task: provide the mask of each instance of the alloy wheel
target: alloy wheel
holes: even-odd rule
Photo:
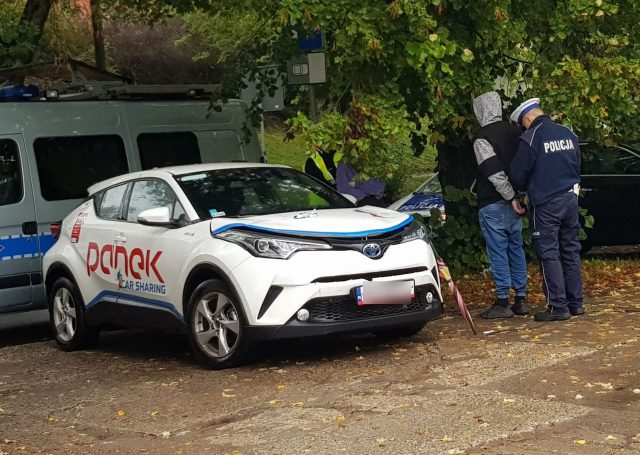
[[[207,294],[200,299],[196,307],[194,314],[194,325],[195,335],[202,350],[211,357],[216,358],[223,358],[228,356],[234,351],[238,344],[240,337],[240,323],[237,311],[232,301],[225,295],[221,293],[215,292]]]
[[[57,291],[54,297],[53,308],[54,324],[57,335],[63,342],[70,342],[75,335],[77,326],[75,302],[71,293],[67,288],[61,286]]]

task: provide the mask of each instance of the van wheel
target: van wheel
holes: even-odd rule
[[[50,321],[55,339],[60,347],[66,351],[71,351],[83,349],[95,345],[99,335],[99,329],[91,326],[86,323],[84,316],[84,303],[76,284],[64,276],[55,281],[50,294],[49,308],[50,312]]]
[[[237,366],[246,361],[251,346],[245,334],[246,318],[240,304],[233,296],[226,284],[216,279],[211,279],[200,284],[191,295],[187,309],[188,333],[191,346],[195,354],[202,363],[213,369],[223,369]]]

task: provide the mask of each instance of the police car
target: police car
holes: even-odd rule
[[[424,226],[414,221],[412,216],[383,208],[356,207],[337,192],[302,173],[284,166],[236,163],[181,166],[138,172],[106,180],[89,188],[89,198],[63,220],[58,240],[44,257],[44,272],[52,326],[57,342],[63,350],[77,350],[95,343],[101,327],[117,325],[169,328],[186,332],[196,356],[212,368],[223,368],[238,365],[250,356],[256,341],[355,332],[408,335],[418,332],[428,321],[442,316],[442,300],[435,258]]]

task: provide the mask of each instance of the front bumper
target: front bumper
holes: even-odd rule
[[[295,316],[283,325],[259,325],[245,327],[248,337],[254,340],[280,339],[313,337],[340,334],[350,334],[392,329],[410,325],[424,324],[441,317],[443,312],[442,302],[436,289],[432,284],[416,287],[416,295],[408,305],[376,305],[360,307],[356,305],[355,298],[351,295],[334,296],[323,298],[314,298],[301,307],[309,310],[310,318],[304,322],[297,320]],[[431,293],[434,299],[428,304],[426,297],[427,293]]]

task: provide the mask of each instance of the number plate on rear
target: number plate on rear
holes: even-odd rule
[[[414,287],[414,280],[408,281],[378,281],[366,282],[361,286],[355,288],[356,302],[358,306],[373,305],[385,305],[390,304],[407,305],[411,303],[411,299],[415,296]]]

